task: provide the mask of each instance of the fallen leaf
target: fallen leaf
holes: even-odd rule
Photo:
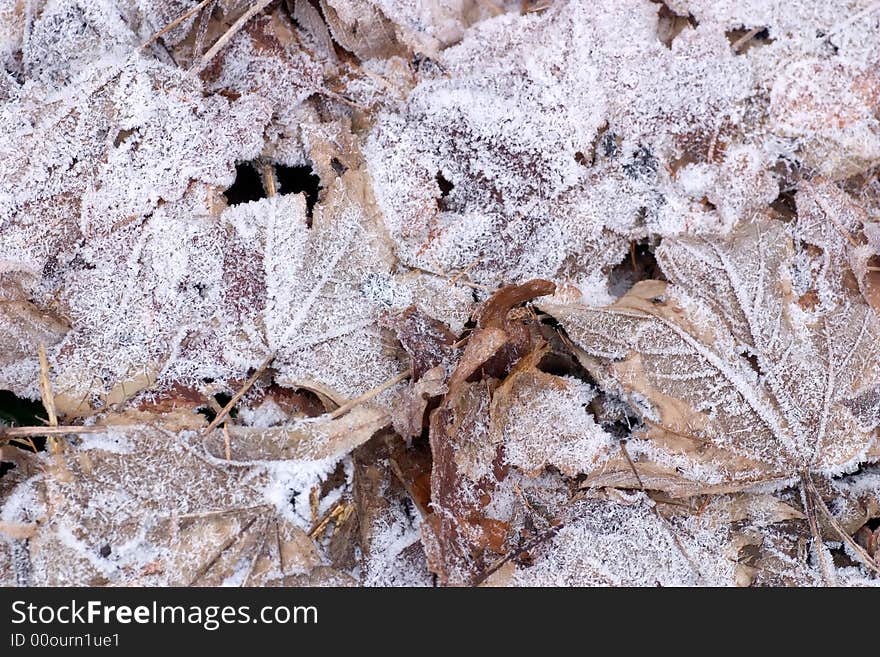
[[[292,460],[314,461],[337,459],[347,454],[356,447],[366,442],[379,430],[390,423],[390,419],[385,412],[374,407],[359,406],[339,418],[331,419],[327,416],[297,419],[284,426],[267,428],[228,425],[227,429],[230,437],[229,452],[231,462],[250,463],[265,461]],[[227,450],[226,439],[222,430],[215,430],[203,440],[205,448],[214,458],[226,460]]]
[[[645,425],[628,445],[644,486],[677,495],[744,490],[767,484],[779,487],[795,480],[805,468],[830,475],[852,470],[860,463],[880,458],[880,445],[873,430],[862,429],[847,402],[878,383],[878,321],[872,310],[855,295],[840,293],[823,313],[809,314],[796,306],[795,249],[784,225],[771,219],[742,225],[723,241],[689,237],[663,242],[656,256],[671,285],[654,282],[642,283],[606,309],[546,303],[540,307],[560,321],[579,349],[584,364],[603,385],[619,387],[642,416]],[[619,456],[590,478],[589,485],[640,488],[629,462]]]
[[[550,375],[539,370],[537,365],[548,350],[540,349],[519,362],[504,382],[494,393],[490,410],[492,424],[493,442],[503,444],[506,462],[535,477],[550,465],[568,476],[587,474],[603,465],[612,449],[614,439],[597,424],[588,408],[596,393],[591,386],[574,378]]]

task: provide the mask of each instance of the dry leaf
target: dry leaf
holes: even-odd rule
[[[801,183],[796,197],[798,213],[798,233],[806,242],[821,249],[822,254],[814,259],[814,268],[820,272],[819,287],[817,291],[819,301],[823,301],[832,295],[839,294],[842,287],[853,288],[857,285],[867,303],[876,311],[880,310],[880,271],[876,271],[880,252],[880,243],[872,239],[874,233],[868,213],[854,199],[832,182],[818,180]]]
[[[241,546],[241,536],[257,520],[264,522],[268,510],[258,490],[259,478],[247,482],[247,473],[236,470],[228,472],[204,461],[177,435],[152,428],[136,425],[110,429],[104,434],[82,434],[78,448],[66,450],[64,458],[73,477],[66,481],[41,476],[24,481],[9,495],[3,510],[5,520],[39,525],[29,542],[28,578],[31,585],[101,584],[133,581],[149,563],[159,560],[161,572],[144,579],[144,583],[188,585],[209,575],[220,577],[214,568],[227,549]]]
[[[284,426],[264,428],[228,425],[230,461],[244,463],[283,460],[315,461],[339,459],[370,439],[373,434],[391,422],[388,416],[383,410],[367,406],[359,406],[339,418],[331,419],[327,416],[298,419]],[[205,439],[205,448],[216,459],[227,459],[227,446],[224,431],[217,429]]]
[[[478,327],[474,330],[449,379],[448,390],[439,407],[431,413],[429,433],[433,462],[431,481],[431,502],[433,511],[422,526],[422,535],[429,566],[443,583],[470,583],[490,566],[492,559],[505,552],[509,525],[506,518],[496,516],[487,508],[498,485],[505,477],[502,455],[502,445],[491,431],[489,410],[496,377],[504,377],[524,355],[535,351],[542,339],[534,323],[526,320],[515,306],[542,295],[552,293],[556,287],[547,281],[535,280],[520,285],[502,288],[486,301],[477,314]]]
[[[854,469],[858,464],[880,457],[880,445],[872,428],[866,429],[849,407],[853,399],[878,384],[878,318],[858,296],[841,293],[823,312],[811,313],[799,307],[796,286],[803,287],[791,238],[782,223],[768,220],[739,226],[726,240],[687,238],[662,243],[656,256],[671,285],[643,282],[608,308],[546,303],[541,308],[559,320],[581,351],[584,363],[604,386],[618,386],[643,417],[645,426],[628,446],[645,486],[685,497],[696,493],[744,490],[763,484],[781,486],[796,479],[805,468],[832,475]],[[590,484],[640,487],[629,464],[621,456],[590,478]]]
[[[611,451],[613,440],[595,421],[588,408],[596,393],[591,386],[572,377],[559,377],[542,372],[536,367],[548,350],[540,349],[521,360],[499,388],[494,393],[490,410],[492,422],[493,442],[503,444],[506,462],[531,475],[537,475],[548,466],[553,466],[569,477],[589,473],[603,464]]]

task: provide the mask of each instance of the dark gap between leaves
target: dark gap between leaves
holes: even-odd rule
[[[792,221],[797,218],[797,208],[795,198],[796,189],[781,191],[774,201],[770,204],[772,209],[778,213],[780,219],[784,221]]]
[[[449,203],[446,199],[453,190],[455,186],[452,182],[445,178],[439,170],[434,177],[440,191],[440,197],[437,202],[438,209],[442,211],[449,211]]]
[[[321,182],[319,177],[314,172],[310,165],[291,167],[276,165],[275,170],[279,188],[278,193],[282,195],[287,194],[304,193],[306,197],[307,214],[310,226],[314,206],[318,199]]]
[[[752,370],[760,376],[762,372],[758,362],[757,356],[751,353],[747,353],[743,356],[747,362]]]
[[[551,351],[543,356],[537,366],[538,371],[555,376],[567,376],[575,378],[592,386],[596,386],[596,381],[591,377],[589,373],[577,360],[572,354],[564,354]]]
[[[196,409],[196,412],[206,418],[209,423],[213,421],[216,418],[217,414],[212,407],[207,406]],[[226,406],[232,398],[230,395],[223,393],[214,394],[214,399],[221,408]],[[228,414],[229,418],[234,419],[237,417],[238,413],[237,409],[233,407]]]
[[[0,390],[0,422],[13,426],[44,426],[46,413],[41,402],[19,397],[6,390]],[[30,438],[37,450],[43,452],[46,448],[46,438],[42,436],[35,436]]]
[[[618,265],[613,268],[609,276],[608,288],[610,293],[615,296],[621,296],[627,292],[637,283],[644,280],[666,280],[654,256],[655,245],[651,244],[646,238],[637,242],[632,242],[629,250]]]
[[[658,13],[657,36],[659,41],[668,48],[671,48],[673,40],[686,28],[695,29],[699,24],[692,14],[682,15],[678,14],[673,10],[662,0],[651,0],[652,4],[659,4]]]
[[[255,167],[249,162],[236,163],[236,177],[233,185],[223,192],[230,206],[235,206],[240,204],[259,200],[266,197],[265,192],[261,178]]]
[[[45,410],[41,402],[19,397],[6,390],[0,390],[0,421],[4,422],[13,426],[39,426],[44,424]]]
[[[308,225],[311,226],[313,208],[317,202],[321,185],[320,179],[309,165],[291,167],[276,165],[274,169],[277,182],[279,195],[304,193],[306,197],[306,202]],[[224,193],[229,207],[266,198],[266,193],[262,178],[256,166],[251,162],[241,162],[236,164],[236,178],[234,182]],[[336,163],[344,172],[345,168],[337,159]],[[338,172],[337,165],[333,165]]]
[[[735,54],[739,55],[743,54],[752,47],[757,47],[771,44],[774,40],[769,37],[769,30],[764,28],[752,36],[746,41],[742,41],[749,33],[751,29],[739,28],[725,32],[725,35],[732,47],[740,44],[736,49]]]

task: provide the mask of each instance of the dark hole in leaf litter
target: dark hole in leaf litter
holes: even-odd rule
[[[262,181],[256,169],[248,162],[236,163],[236,179],[232,186],[225,190],[224,194],[229,205],[233,206],[248,202],[259,200],[266,197]]]
[[[279,187],[278,194],[305,193],[308,216],[310,225],[313,209],[317,201],[321,184],[320,178],[315,174],[310,166],[303,166],[289,167],[278,165],[275,169]]]

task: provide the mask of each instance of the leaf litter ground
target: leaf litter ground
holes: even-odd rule
[[[767,2],[499,0],[44,0],[28,3],[0,0],[0,386],[0,582],[7,585],[198,585],[433,586],[876,585],[880,574],[880,295],[880,8],[872,2]]]

